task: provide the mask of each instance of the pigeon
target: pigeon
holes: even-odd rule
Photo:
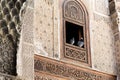
[[[79,47],[83,47],[84,45],[84,41],[82,37],[77,43],[77,44]]]
[[[74,37],[70,39],[69,43],[73,45],[75,42],[75,38]]]

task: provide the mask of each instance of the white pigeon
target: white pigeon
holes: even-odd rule
[[[73,45],[75,42],[75,38],[73,38],[75,37],[71,38],[69,43]]]

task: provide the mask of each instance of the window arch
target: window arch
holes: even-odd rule
[[[90,49],[89,31],[89,20],[88,13],[85,7],[82,3],[82,2],[75,0],[65,0],[63,4],[63,31],[62,29],[63,33],[63,55],[64,59],[71,60],[75,61],[80,62],[87,65],[91,65]]]

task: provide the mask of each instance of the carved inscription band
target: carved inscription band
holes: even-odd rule
[[[35,71],[35,73],[44,73],[57,76],[61,77],[68,78],[68,80],[74,79],[75,80],[116,80],[116,77],[114,76],[102,73],[88,69],[83,68],[67,64],[63,62],[57,61],[50,59],[35,55],[34,65]]]

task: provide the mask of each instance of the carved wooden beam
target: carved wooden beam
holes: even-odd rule
[[[107,74],[93,70],[85,68],[78,66],[73,65],[59,61],[47,58],[41,56],[35,55],[34,62],[35,76],[35,80],[42,80],[40,79],[44,80],[116,80],[116,76]],[[52,79],[51,78],[49,79],[49,77],[53,77],[51,76],[54,76]],[[47,77],[48,75],[48,79]],[[60,78],[62,79],[59,79]],[[55,77],[55,79],[54,78]]]

